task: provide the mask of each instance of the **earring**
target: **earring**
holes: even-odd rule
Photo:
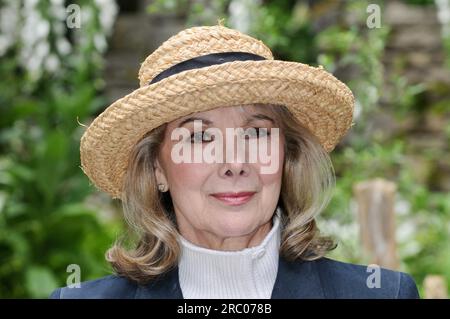
[[[163,183],[159,183],[161,184],[158,184],[158,190],[162,192],[165,192],[166,191],[166,187]]]

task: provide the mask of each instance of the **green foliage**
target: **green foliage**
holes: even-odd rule
[[[86,280],[108,274],[110,270],[103,257],[106,250],[116,236],[120,223],[99,218],[99,213],[85,203],[86,197],[92,193],[92,188],[79,167],[79,141],[84,128],[78,124],[98,112],[105,103],[99,91],[101,83],[101,54],[93,43],[94,35],[100,32],[98,23],[85,19],[85,41],[73,42],[72,54],[61,60],[60,69],[54,72],[43,70],[39,77],[33,76],[18,58],[22,45],[13,45],[2,58],[0,66],[0,77],[5,80],[0,82],[0,198],[0,298],[24,297],[45,298],[57,287],[66,285],[68,264],[78,264],[81,269],[81,279]],[[48,9],[47,2],[41,2],[39,7],[45,17]],[[53,44],[55,39],[50,37],[45,40]],[[91,10],[99,10],[92,5]]]
[[[189,4],[189,0],[156,0],[151,2],[151,4],[147,6],[147,12],[150,14],[157,14],[163,12],[169,12],[173,13],[174,12],[178,14],[183,14],[183,13]]]
[[[404,0],[402,1],[408,4],[417,5],[427,6],[428,5],[433,5],[435,2],[435,0]]]
[[[445,61],[446,67],[450,69],[450,34],[448,35],[443,37],[443,46],[445,54]]]

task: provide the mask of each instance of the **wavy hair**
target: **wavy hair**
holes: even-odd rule
[[[154,164],[162,143],[167,125],[165,124],[146,134],[135,146],[130,155],[128,167],[124,178],[122,204],[125,219],[133,235],[116,241],[106,254],[106,258],[111,264],[116,273],[139,283],[146,283],[165,273],[177,265],[180,252],[180,246],[178,240],[178,230],[170,192],[158,192]],[[321,236],[315,218],[329,204],[335,185],[334,169],[329,155],[310,131],[300,124],[284,105],[265,105],[274,115],[276,123],[285,139],[285,155],[282,178],[282,187],[278,205],[281,209],[281,236],[280,255],[290,261],[301,259],[306,260],[318,259],[337,246],[330,237]],[[131,246],[127,247],[125,240],[131,239]]]

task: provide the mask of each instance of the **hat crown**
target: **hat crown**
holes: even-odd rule
[[[167,40],[145,59],[141,66],[139,73],[139,79],[141,87],[148,85],[154,77],[165,70],[181,62],[201,56],[214,53],[235,52],[244,52],[259,55],[269,60],[273,60],[273,56],[271,50],[261,41],[235,30],[222,26],[200,26],[186,29],[171,37]]]

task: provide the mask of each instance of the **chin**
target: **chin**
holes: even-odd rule
[[[235,212],[229,214],[231,215],[226,214],[226,216],[222,215],[214,222],[215,226],[215,232],[220,235],[224,237],[238,237],[250,234],[258,228],[259,224],[257,218],[243,212],[241,216],[237,216]]]

